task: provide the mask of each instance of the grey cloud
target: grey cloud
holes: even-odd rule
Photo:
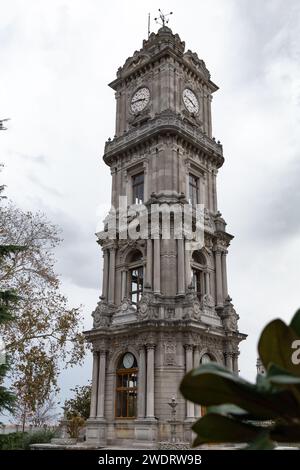
[[[63,197],[63,194],[54,187],[52,186],[50,186],[44,183],[39,179],[31,172],[27,176],[29,180],[33,183],[38,186],[46,192],[51,194],[52,195],[57,196],[61,198]]]
[[[100,289],[100,284],[101,264],[100,266],[101,254],[100,249],[96,242],[96,237],[94,234],[94,227],[90,224],[84,222],[80,223],[64,212],[56,212],[52,213],[48,211],[48,215],[53,223],[57,224],[62,229],[61,236],[63,240],[61,244],[58,248],[56,254],[58,261],[56,269],[62,276],[68,279],[74,284],[78,286],[93,289]]]
[[[295,159],[278,174],[276,174],[266,187],[265,191],[260,191],[261,204],[259,212],[258,223],[257,229],[259,238],[275,242],[281,240],[285,240],[296,235],[300,235],[300,187],[299,183],[300,179],[300,161]]]
[[[32,155],[24,154],[19,152],[15,152],[16,156],[21,159],[27,161],[29,161],[33,163],[37,163],[43,165],[49,164],[48,163],[48,161],[46,157],[42,154],[36,155]]]
[[[234,3],[235,9],[235,14],[232,20],[236,22],[236,34],[240,40],[234,45],[239,54],[237,58],[239,62],[236,72],[239,84],[246,87],[249,80],[256,80],[259,76],[263,76],[266,73],[267,65],[276,59],[285,58],[283,59],[299,56],[299,42],[294,40],[298,33],[300,14],[300,5],[298,0],[290,0],[287,7],[286,1],[282,0],[275,0],[262,2],[261,0],[254,0],[250,2],[246,0],[239,1]]]

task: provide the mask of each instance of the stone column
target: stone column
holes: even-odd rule
[[[109,294],[108,299],[109,303],[114,303],[115,287],[115,248],[113,247],[114,248],[110,248],[110,257],[109,276]]]
[[[185,358],[186,368],[186,372],[189,372],[193,367],[193,346],[189,344],[188,344],[186,345],[185,346]],[[186,404],[186,417],[189,418],[194,418],[194,403],[187,401]]]
[[[186,288],[188,288],[192,281],[192,277],[191,262],[191,254],[190,250],[185,249],[185,274],[186,280],[185,278]],[[186,243],[188,243],[187,240]]]
[[[205,131],[208,135],[208,126],[207,109],[207,93],[206,86],[204,86],[203,89],[203,114],[204,120],[203,118],[204,128]]]
[[[145,347],[141,346],[139,350],[139,362],[138,385],[138,418],[144,418],[145,416],[145,408],[146,386],[146,362]]]
[[[205,272],[205,292],[208,296],[210,293],[210,274],[209,272]]]
[[[148,202],[147,201],[149,197],[149,183],[148,178],[149,174],[148,167],[148,161],[145,161],[143,165],[144,173],[144,202]]]
[[[224,251],[222,255],[222,276],[223,292],[223,296],[224,300],[226,299],[228,295],[227,278],[227,270],[226,261],[227,251]]]
[[[160,239],[154,239],[154,292],[156,293],[160,293],[161,286],[160,279],[160,270],[161,272],[160,265]]]
[[[117,92],[115,93],[116,101],[116,135],[120,135],[120,102],[121,92]]]
[[[198,347],[197,346],[194,350],[194,368],[198,368],[200,364],[200,351]],[[195,417],[200,417],[201,415],[201,406],[197,404],[195,404],[194,407],[194,413]]]
[[[209,94],[208,97],[208,134],[211,139],[212,135],[212,127],[211,110],[211,103],[213,98],[211,94]]]
[[[203,173],[202,177],[200,179],[200,203],[204,205],[205,209],[209,208],[208,207],[207,199],[206,194],[206,184],[207,177],[206,173]]]
[[[127,277],[127,273],[125,269],[121,272],[121,302],[122,302],[126,295],[126,291]]]
[[[185,292],[185,273],[184,252],[184,240],[182,239],[178,239],[177,242],[177,272],[178,284],[177,293],[180,294],[184,294]]]
[[[102,298],[103,296],[106,301],[108,298],[108,266],[109,261],[108,258],[108,251],[109,250],[105,249],[103,251],[103,271],[102,290]]]
[[[222,275],[221,256],[221,252],[218,248],[215,252],[215,256],[216,276],[216,285],[217,303],[217,307],[223,305],[223,296]]]
[[[148,283],[152,290],[152,261],[153,263],[152,256],[152,239],[150,238],[148,239],[147,240],[147,255],[146,274],[146,283]]]
[[[208,174],[208,178],[209,194],[209,208],[212,212],[214,210],[213,203],[214,205],[213,192],[213,175],[212,171],[214,170],[210,170]]]
[[[227,368],[231,371],[233,371],[233,367],[232,354],[231,352],[226,352],[225,355],[225,364]]]
[[[96,417],[97,409],[97,403],[98,383],[99,362],[99,355],[98,351],[93,351],[93,364],[92,381],[91,402],[90,411],[90,415],[91,419]]]
[[[147,409],[146,412],[147,418],[154,418],[154,355],[155,345],[153,344],[148,344],[146,345],[147,351],[147,400],[146,405]]]
[[[233,371],[235,374],[239,374],[238,363],[238,357],[239,353],[234,353],[232,357],[232,363]]]
[[[131,179],[130,175],[127,170],[124,170],[124,175],[123,175],[125,187],[125,192],[127,199],[127,205],[131,205],[132,203],[132,192],[131,183]]]
[[[161,87],[161,94],[160,101],[161,111],[162,111],[169,108],[169,81],[168,72],[169,68],[168,66],[167,59],[161,61],[160,69]]]
[[[187,201],[189,201],[190,196],[189,191],[189,178],[190,170],[190,166],[189,162],[185,162],[186,181],[186,186],[185,190],[186,196]]]
[[[117,168],[115,167],[111,167],[112,184],[111,195],[111,205],[114,207],[116,207],[116,186]]]
[[[100,352],[99,370],[98,379],[98,397],[97,414],[97,418],[104,418],[104,412],[105,390],[105,386],[106,364],[106,351],[102,350]]]
[[[217,212],[217,205],[218,207],[217,200],[217,185],[216,180],[218,171],[217,169],[213,169],[212,176],[213,174],[213,208],[214,212]]]

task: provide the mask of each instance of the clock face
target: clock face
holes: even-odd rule
[[[132,112],[137,113],[141,111],[146,107],[150,100],[150,92],[148,88],[144,87],[142,87],[133,94],[131,101],[131,108]]]
[[[126,353],[123,358],[123,364],[124,368],[128,369],[132,367],[134,363],[134,356],[130,353]]]
[[[183,92],[183,100],[185,105],[187,109],[190,113],[197,114],[199,110],[199,104],[196,96],[193,91],[189,90],[191,89],[186,88]]]

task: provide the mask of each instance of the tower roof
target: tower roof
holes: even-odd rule
[[[136,50],[132,56],[128,57],[122,67],[119,67],[116,79],[108,85],[116,91],[119,87],[124,79],[128,79],[132,75],[141,72],[146,69],[164,56],[171,56],[192,72],[211,89],[212,93],[219,88],[211,81],[209,72],[204,61],[198,57],[197,53],[190,50],[185,51],[185,43],[176,32],[174,35],[172,31],[168,26],[162,26],[156,33],[152,32],[148,39],[144,40],[142,48],[138,51]]]

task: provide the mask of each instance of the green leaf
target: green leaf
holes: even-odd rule
[[[255,439],[244,449],[247,450],[271,450],[275,448],[276,446],[274,442],[270,439],[270,434],[268,430],[267,432],[263,432]]]
[[[287,375],[278,375],[270,379],[270,382],[274,384],[284,385],[293,384],[300,384],[300,376],[299,378]]]
[[[212,406],[208,407],[207,409],[207,413],[213,413],[223,415],[243,416],[248,416],[248,412],[243,409],[235,405],[231,404],[222,404],[224,405]]]
[[[275,385],[279,389],[284,389],[289,390],[293,393],[299,404],[300,404],[300,377],[298,377],[284,369],[274,364],[270,364],[267,371],[267,375],[265,376],[265,380],[269,382],[273,388]]]
[[[259,355],[266,370],[270,364],[273,363],[280,367],[285,369],[291,373],[300,376],[300,367],[292,363],[292,355],[294,351],[292,347],[294,340],[300,339],[296,334],[293,329],[288,326],[280,319],[276,319],[268,324],[264,329],[261,335],[258,346]]]
[[[267,375],[264,377],[270,382],[276,384],[300,384],[300,377],[299,377],[280,367],[279,367],[275,364],[270,364],[267,371]]]
[[[298,424],[280,425],[276,425],[270,434],[272,439],[277,442],[286,442],[293,443],[300,442],[300,421]]]
[[[292,328],[299,338],[300,336],[300,309],[298,309],[293,318],[290,324],[290,328]]]
[[[255,439],[264,429],[260,427],[237,421],[231,418],[212,413],[206,415],[197,421],[192,427],[193,431],[197,434],[197,437],[193,444],[193,446],[205,443],[224,443],[228,442],[245,443]]]
[[[251,415],[260,417],[261,420],[273,419],[287,413],[300,416],[300,410],[292,393],[288,391],[267,391],[261,390],[255,385],[253,385],[234,374],[223,368],[217,367],[212,363],[193,370],[188,373],[181,382],[180,391],[186,399],[201,405],[208,406],[231,404],[235,405],[249,412]]]

